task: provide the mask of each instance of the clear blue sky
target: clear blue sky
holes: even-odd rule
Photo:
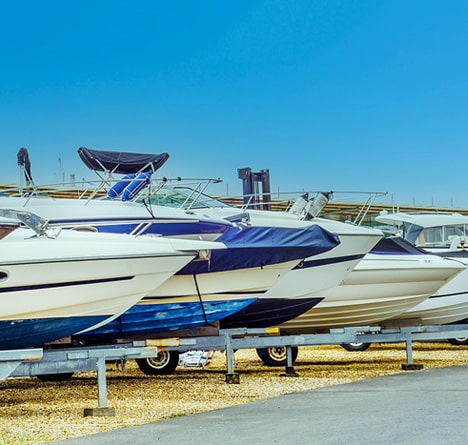
[[[181,1],[83,1],[2,2],[0,21],[0,146],[3,157],[0,182],[19,182],[16,155],[20,147],[27,147],[32,163],[32,172],[35,183],[48,183],[60,180],[59,165],[66,176],[74,172],[78,179],[95,177],[81,162],[76,151],[81,146],[97,149],[154,153],[169,151],[170,158],[160,173],[167,176],[221,177],[230,194],[240,194],[242,189],[236,168],[270,169],[272,190],[344,190],[387,191],[395,202],[468,207],[467,155],[468,137],[468,1],[399,0]]]

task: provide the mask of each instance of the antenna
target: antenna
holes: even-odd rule
[[[62,180],[62,159],[60,155],[58,159],[59,169],[59,182],[63,181]]]

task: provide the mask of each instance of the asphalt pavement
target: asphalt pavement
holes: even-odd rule
[[[93,445],[116,444],[147,445],[153,444],[170,445],[224,445],[275,444],[284,445],[317,444],[323,445],[402,444],[420,445],[437,444],[468,445],[468,365],[447,368],[404,372],[399,374],[291,394],[275,398],[183,417],[56,442],[62,445]]]

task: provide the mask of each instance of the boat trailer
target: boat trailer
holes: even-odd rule
[[[299,376],[294,369],[293,348],[318,345],[339,345],[355,343],[406,343],[406,363],[401,364],[403,370],[420,370],[424,366],[413,362],[412,341],[438,341],[468,336],[468,324],[452,325],[413,326],[394,328],[384,328],[377,326],[355,327],[331,329],[324,333],[297,335],[279,335],[279,329],[233,329],[219,330],[217,335],[177,338],[152,339],[94,346],[67,346],[51,349],[45,348],[5,351],[0,351],[0,381],[11,377],[58,376],[57,380],[64,380],[76,372],[97,371],[98,401],[98,408],[85,408],[83,416],[112,416],[116,411],[108,406],[106,378],[106,362],[134,360],[156,357],[163,350],[184,353],[190,351],[224,351],[226,355],[226,383],[240,384],[240,377],[235,368],[235,351],[241,349],[285,348],[286,354],[285,372],[280,376],[291,377]]]

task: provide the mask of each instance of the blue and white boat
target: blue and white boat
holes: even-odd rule
[[[209,261],[192,261],[162,285],[149,294],[115,321],[95,330],[76,337],[89,340],[97,336],[127,338],[142,335],[149,337],[154,334],[209,325],[221,319],[224,328],[244,327],[253,328],[275,326],[308,310],[320,302],[322,298],[316,297],[298,299],[278,298],[264,298],[265,293],[283,276],[305,258],[335,247],[339,241],[336,237],[315,226],[306,229],[264,228],[236,226],[222,235],[217,240],[227,246],[227,250],[212,251]]]
[[[144,239],[115,234],[83,233],[73,231],[49,232],[45,230],[38,235],[33,230],[6,224],[1,224],[0,260],[0,350],[36,347],[74,334],[85,329],[99,326],[120,315],[148,293],[156,288],[198,255],[201,250],[205,254],[212,249],[225,249],[224,244],[191,240],[175,240],[167,238]]]
[[[314,313],[315,309],[325,303],[324,298],[329,295],[331,290],[339,286],[379,241],[383,235],[382,231],[371,228],[358,226],[328,219],[318,216],[320,206],[316,206],[316,198],[308,200],[302,197],[295,202],[290,211],[272,211],[230,206],[204,193],[202,186],[192,189],[179,185],[172,186],[166,185],[153,194],[150,189],[136,200],[144,200],[149,203],[171,203],[187,210],[197,215],[206,215],[231,221],[240,219],[252,227],[261,227],[302,228],[317,226],[338,236],[341,243],[334,249],[307,258],[282,278],[264,294],[263,298],[277,298],[286,297],[290,299],[319,297],[323,300],[308,312]],[[345,314],[346,301],[342,301],[337,305],[335,315],[338,323],[340,304]],[[318,195],[319,200],[323,201],[322,197]]]
[[[213,253],[207,262],[193,262],[140,302],[138,306],[147,305],[147,315],[153,311],[153,319],[160,306],[166,312],[167,304],[174,304],[170,313],[172,320],[167,318],[154,323],[154,332],[183,329],[199,326],[201,317],[188,318],[185,313],[198,307],[204,325],[226,316],[227,310],[242,309],[237,318],[234,314],[225,320],[231,326],[256,327],[275,325],[313,307],[322,298],[314,296],[293,301],[286,296],[266,300],[264,295],[276,282],[304,259],[334,249],[340,242],[337,236],[317,226],[310,225],[300,228],[262,227],[250,227],[214,217],[193,214],[189,211],[128,201],[60,199],[45,197],[28,196],[24,197],[0,197],[0,206],[23,209],[41,214],[48,219],[50,226],[134,234],[161,235],[179,238],[217,240],[229,247],[221,256]],[[132,154],[112,153],[119,160],[112,170],[127,174],[123,164],[134,170],[136,161]],[[111,168],[106,154],[99,159],[106,162],[105,168]],[[149,159],[150,163],[158,161],[156,156]],[[142,168],[149,163],[145,158]],[[134,314],[142,307],[133,309]]]
[[[382,231],[329,220],[312,213],[314,201],[299,199],[289,212],[244,209],[251,225],[257,226],[276,225],[284,227],[300,227],[306,224],[317,224],[339,235],[341,243],[337,248],[304,261],[305,268],[295,268],[267,292],[264,297],[296,293],[301,295],[301,285],[308,295],[323,295],[323,300],[311,309],[280,325],[282,331],[292,333],[304,333],[336,327],[369,325],[384,321],[396,324],[396,319],[404,323],[411,319],[421,323],[447,322],[467,315],[466,282],[464,266],[460,261],[445,261],[433,255],[426,255],[400,247],[399,251],[387,251],[381,247],[389,244],[390,240],[380,240]],[[219,202],[208,195],[179,186],[162,189],[151,197],[156,203],[166,200],[182,203],[182,207],[190,208],[195,212],[232,219],[240,210]],[[447,224],[445,239],[451,234],[446,250],[451,243],[458,245],[465,232],[459,227],[462,223],[460,215],[450,217],[439,215],[433,217],[412,215],[407,218],[406,233],[411,234],[414,241],[420,233],[422,239],[439,240],[443,231],[440,225]],[[422,231],[423,226],[427,226],[430,219],[436,235],[428,230]],[[400,219],[402,214],[390,217],[386,214],[381,217],[388,223],[391,218]],[[446,252],[445,256],[456,257]],[[366,233],[368,244],[364,244]],[[343,267],[348,272],[343,274]]]

